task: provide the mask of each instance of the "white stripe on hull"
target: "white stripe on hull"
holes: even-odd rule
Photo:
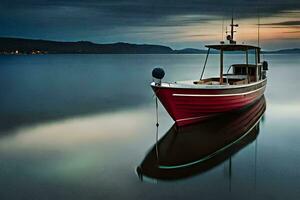
[[[207,94],[172,94],[172,96],[187,97],[223,97],[238,96],[250,94],[261,90],[266,88],[265,84],[264,86],[258,89],[251,91],[242,93],[228,94],[213,94],[215,95]]]
[[[208,118],[216,115],[218,114],[210,114],[212,115],[208,115],[197,117],[185,118],[176,120],[176,122],[184,121],[189,120],[193,120],[203,118]]]

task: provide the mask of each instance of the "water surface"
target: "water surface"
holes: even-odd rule
[[[300,122],[299,66],[300,56],[296,55],[265,55],[264,59],[269,61],[268,83],[265,95],[266,101],[266,110],[260,123],[259,132],[253,141],[219,164],[209,170],[181,179],[169,181],[157,179],[150,182],[140,180],[136,172],[136,167],[140,165],[144,158],[155,142],[155,105],[150,85],[152,68],[158,66],[163,67],[166,72],[166,81],[190,79],[199,79],[205,55],[48,55],[26,56],[0,56],[0,199],[153,199],[157,198],[180,199],[218,199],[223,198],[242,199],[300,199],[300,173],[298,169],[300,165]],[[160,105],[159,110],[159,137],[163,136],[170,128],[174,122]],[[218,74],[219,55],[211,55],[205,76]],[[237,61],[243,59],[240,55],[229,55],[224,59],[228,66],[231,60]],[[231,170],[229,175],[229,165]]]

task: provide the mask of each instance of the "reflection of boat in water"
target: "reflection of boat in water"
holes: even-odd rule
[[[139,176],[142,180],[146,177],[149,178],[169,180],[188,177],[208,170],[218,165],[237,152],[255,140],[259,132],[259,122],[264,113],[266,107],[265,98],[263,97],[251,106],[241,110],[225,114],[200,123],[184,127],[179,127],[174,124],[161,140],[160,139],[157,143],[149,152],[137,170]]]

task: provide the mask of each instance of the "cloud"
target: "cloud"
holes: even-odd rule
[[[261,17],[268,17],[276,15],[295,16],[299,16],[300,4],[300,0],[233,0],[229,1],[219,0],[84,0],[25,0],[4,0],[0,5],[0,36],[11,36],[63,40],[91,40],[97,42],[113,42],[118,41],[159,43],[170,40],[175,40],[183,35],[201,39],[207,37],[194,31],[190,31],[192,26],[193,30],[197,29],[201,33],[210,34],[218,31],[206,29],[202,31],[199,26],[211,25],[217,21],[230,18],[233,12],[236,18],[242,20],[256,18],[259,11]],[[181,29],[189,29],[189,34],[182,33]],[[269,24],[264,26],[280,26],[280,24]],[[281,26],[289,26],[287,24],[281,24]],[[218,28],[221,24],[217,24]]]
[[[187,36],[194,37],[205,37],[213,35],[211,34],[192,34]]]
[[[66,11],[66,16],[60,18],[63,23],[64,19],[85,20],[93,20],[97,19],[99,23],[105,23],[109,22],[116,25],[127,25],[162,26],[184,25],[208,21],[211,17],[216,16],[220,17],[225,16],[229,17],[233,11],[238,18],[247,18],[257,16],[258,8],[261,16],[269,16],[277,13],[286,12],[290,10],[300,9],[300,1],[296,0],[267,0],[263,1],[259,0],[233,0],[229,2],[222,0],[161,0],[100,0],[87,0],[83,1],[79,0],[28,0],[26,1],[20,0],[5,1],[2,5],[2,12],[13,15],[25,13],[29,14],[25,18],[33,18],[36,11],[40,10],[47,13],[49,18],[54,18],[59,17],[56,12],[62,10]],[[38,14],[34,16],[38,18],[42,16]],[[73,13],[73,16],[69,16],[68,13]],[[189,18],[184,18],[187,16],[193,16]]]
[[[300,33],[300,31],[284,31],[286,32],[282,32],[285,33]],[[299,26],[299,28],[300,28],[300,27]]]
[[[276,25],[281,26],[300,26],[300,21],[282,21],[284,22],[269,23],[262,24],[260,25],[269,26],[273,26],[275,25],[278,26]]]

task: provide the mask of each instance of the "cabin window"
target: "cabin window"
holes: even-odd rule
[[[256,76],[256,69],[254,68],[249,68],[249,72],[248,70],[249,74],[249,75],[254,76]]]
[[[235,67],[234,70],[234,74],[239,75],[246,75],[247,74],[246,69],[245,67]]]
[[[256,50],[254,49],[250,49],[252,50],[248,50],[248,64],[256,64]]]

